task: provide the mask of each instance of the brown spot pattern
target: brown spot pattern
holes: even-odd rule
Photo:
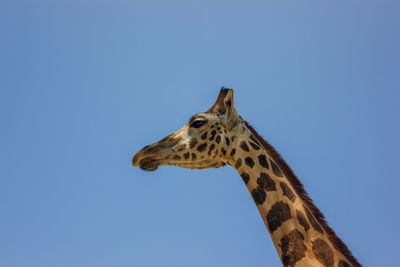
[[[256,138],[252,135],[250,135],[250,139],[254,142],[259,146],[261,146],[261,145]]]
[[[327,267],[333,267],[334,265],[334,256],[333,252],[329,246],[324,240],[320,239],[315,239],[317,240],[312,241],[312,246],[313,252],[317,260]]]
[[[211,135],[209,139],[211,141],[214,139],[216,132],[214,129],[211,133]]]
[[[246,165],[247,165],[251,168],[253,168],[254,164],[254,162],[252,158],[248,157],[246,157],[245,160]]]
[[[257,187],[253,189],[251,193],[253,198],[257,205],[259,205],[263,204],[266,198],[266,191],[275,191],[276,189],[275,182],[270,178],[268,174],[264,173],[261,173],[259,178],[257,180]]]
[[[284,196],[285,196],[292,202],[294,202],[296,198],[295,194],[293,192],[287,184],[283,182],[280,182],[280,186],[282,190]]]
[[[208,132],[206,132],[202,134],[201,137],[202,140],[205,140],[207,137]]]
[[[197,149],[199,152],[203,152],[206,148],[207,147],[207,143],[204,143],[200,145],[197,147]]]
[[[189,157],[190,155],[190,154],[188,151],[187,153],[186,153],[183,155],[186,161]]]
[[[237,162],[236,160],[235,168],[237,169],[242,165],[242,161],[241,158],[238,158]]]
[[[225,136],[225,142],[228,147],[230,145],[230,141],[228,137]]]
[[[300,225],[304,228],[305,232],[307,232],[310,228],[310,226],[305,216],[301,211],[298,210],[296,211],[297,219]]]
[[[308,208],[303,205],[304,208],[308,219],[311,225],[314,229],[322,234],[323,234],[323,231],[321,227],[309,210]]]
[[[212,152],[212,151],[215,147],[215,145],[213,144],[211,144],[208,151],[208,155],[210,156]]]
[[[241,174],[241,176],[245,184],[247,185],[250,179],[250,178],[249,174],[248,174],[244,172],[244,173]]]
[[[261,148],[259,146],[251,142],[248,143],[256,150],[259,150]]]
[[[197,143],[198,142],[197,139],[192,139],[189,144],[189,145],[191,149],[194,148],[194,147]]]
[[[276,186],[274,181],[270,177],[267,173],[262,172],[261,171],[260,176],[257,180],[257,183],[261,189],[268,191],[276,191]]]
[[[239,146],[240,146],[241,149],[247,152],[249,152],[249,148],[245,141],[242,141]]]
[[[258,186],[252,190],[251,194],[256,204],[259,205],[263,204],[266,198],[266,192]]]
[[[192,153],[192,159],[195,160],[197,156],[196,155],[195,153]]]
[[[178,155],[174,155],[173,158],[175,160],[179,160],[182,158]]]
[[[234,148],[233,148],[230,153],[230,156],[232,156],[236,153],[236,149]]]
[[[274,175],[277,177],[283,177],[283,176],[278,166],[271,160],[270,163],[271,161],[271,165]]]
[[[284,266],[292,266],[294,267],[298,261],[305,257],[305,253],[307,249],[304,243],[304,237],[301,232],[296,229],[290,232],[286,235],[281,238],[279,246],[281,247],[282,251],[282,262]]]
[[[289,181],[292,186],[295,190],[297,195],[302,199],[313,213],[316,219],[327,233],[330,238],[332,239],[339,249],[338,250],[346,257],[346,261],[350,263],[352,267],[353,266],[361,266],[360,264],[348,248],[339,237],[337,237],[333,230],[329,226],[326,222],[324,216],[314,204],[309,197],[302,184],[285,161],[282,158],[272,145],[265,141],[245,120],[244,123],[247,128],[251,133],[262,145],[262,146],[267,152],[274,160]]]
[[[270,232],[272,233],[282,225],[282,223],[283,223],[291,218],[290,208],[287,204],[282,201],[279,201],[272,206],[266,217],[266,218]]]
[[[258,157],[259,163],[262,167],[269,169],[268,161],[265,155],[261,154],[263,155],[259,155]]]
[[[221,140],[221,137],[219,135],[215,138],[217,139],[215,140],[217,144],[219,144]]]
[[[221,148],[221,151],[224,156],[226,155],[226,150],[223,148]]]

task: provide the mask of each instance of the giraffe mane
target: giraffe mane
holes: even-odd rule
[[[308,208],[311,212],[315,218],[324,229],[327,233],[329,238],[337,250],[341,252],[353,266],[361,266],[361,265],[341,239],[337,236],[335,232],[328,224],[324,216],[321,211],[317,208],[308,194],[304,188],[303,184],[300,181],[289,166],[272,145],[271,145],[265,140],[255,131],[253,127],[249,125],[246,121],[244,121],[246,126],[262,145],[267,152],[274,160],[279,166],[289,181],[292,186]]]

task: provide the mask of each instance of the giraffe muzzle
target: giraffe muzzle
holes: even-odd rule
[[[149,171],[155,171],[158,167],[159,166],[158,161],[155,161],[157,160],[146,158],[148,159],[144,159],[140,160],[139,165],[139,166],[142,170]]]
[[[149,157],[145,157],[143,152],[142,151],[138,151],[140,152],[136,153],[132,160],[132,163],[134,167],[139,166],[142,170],[149,171],[155,171],[159,166],[159,160]]]

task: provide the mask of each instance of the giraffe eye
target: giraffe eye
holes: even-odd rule
[[[190,126],[191,127],[195,128],[199,128],[205,124],[206,122],[207,124],[207,120],[197,120],[193,122],[192,122]]]

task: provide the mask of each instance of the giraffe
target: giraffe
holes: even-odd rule
[[[287,164],[273,147],[266,141],[245,121],[238,115],[233,99],[233,89],[222,88],[214,105],[206,112],[196,114],[179,130],[151,145],[145,147],[134,155],[131,164],[147,171],[153,171],[162,165],[175,166],[192,169],[217,168],[228,164],[235,168],[247,187],[269,232],[275,247],[284,266],[301,267],[299,266],[356,267],[361,265],[347,247],[329,226],[322,214],[309,197],[302,184]]]

